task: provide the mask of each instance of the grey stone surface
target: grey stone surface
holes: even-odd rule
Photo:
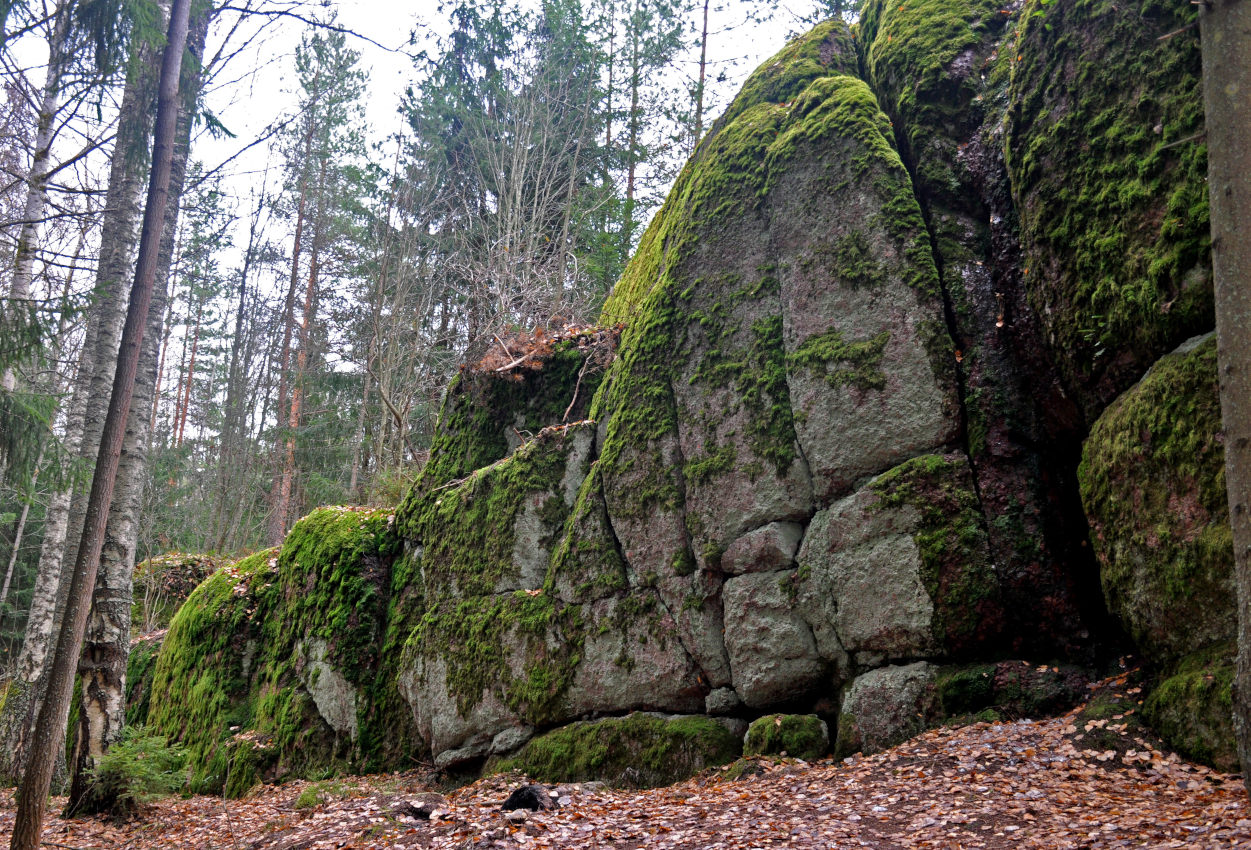
[[[849,687],[842,702],[838,744],[839,754],[859,751],[869,754],[895,745],[923,731],[932,696],[932,688],[937,668],[927,662],[917,662],[908,665],[885,667],[870,671],[856,678]]]
[[[800,566],[799,606],[821,644],[835,642],[851,653],[873,653],[885,658],[921,657],[939,650],[932,630],[934,606],[921,580],[922,559],[914,538],[921,517],[912,506],[879,507],[877,494],[865,488],[816,514],[808,529],[798,559]]]
[[[358,735],[357,713],[357,693],[355,687],[336,669],[326,661],[328,646],[325,640],[320,638],[311,638],[296,645],[297,667],[300,671],[301,680],[317,708],[318,712],[330,728],[340,733],[347,733],[354,742]]]
[[[797,522],[772,522],[748,532],[737,538],[726,548],[720,559],[720,568],[723,573],[733,576],[756,572],[767,572],[792,568],[805,527]]]
[[[794,602],[789,590],[793,577],[791,572],[758,573],[730,578],[725,583],[726,646],[729,653],[735,691],[748,706],[758,708],[801,698],[813,692],[827,681],[827,664],[819,657],[811,628],[794,610]]]
[[[700,711],[704,704],[700,672],[679,638],[676,624],[654,590],[636,590],[627,597],[602,599],[583,607],[587,625],[580,662],[568,695],[568,711],[571,717],[592,713],[617,714],[635,710],[653,710],[692,713]]]
[[[723,715],[732,713],[740,709],[743,704],[741,699],[732,687],[723,687],[712,690],[706,697],[704,712],[711,715]]]

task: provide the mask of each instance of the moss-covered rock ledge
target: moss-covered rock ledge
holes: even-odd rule
[[[194,790],[241,794],[260,779],[274,780],[360,766],[367,760],[374,738],[361,733],[371,719],[370,705],[385,615],[392,560],[400,547],[390,511],[323,507],[298,522],[280,548],[265,550],[216,572],[193,592],[173,619],[154,667],[147,719],[150,728],[188,747]]]
[[[1158,361],[1141,381],[1115,401],[1097,422],[1087,440],[1080,469],[1082,491],[1107,602],[1143,655],[1153,675],[1144,713],[1164,739],[1186,755],[1226,769],[1235,768],[1230,689],[1236,620],[1232,538],[1228,520],[1215,339],[1211,334],[1193,339]]]
[[[1003,7],[974,0],[870,0],[857,39],[841,21],[822,24],[762,65],[696,148],[593,327],[509,336],[458,375],[449,387],[427,464],[395,513],[326,508],[300,521],[282,546],[214,572],[175,615],[152,669],[148,724],[189,748],[196,788],[241,793],[257,780],[428,763],[461,771],[508,763],[542,775],[653,784],[739,755],[739,727],[764,715],[811,715],[836,733],[839,751],[881,749],[944,717],[1063,709],[1079,691],[1055,660],[1093,657],[1102,611],[1076,496],[1076,447],[1086,422],[1160,353],[1210,320],[1201,185],[1202,146],[1182,142],[1197,118],[1191,35],[1156,41],[1193,13],[1146,0],[1119,7],[1095,0],[1035,0]],[[1142,645],[1168,648],[1149,713],[1164,729],[1195,706],[1220,707],[1224,672],[1210,644],[1227,634],[1219,606],[1219,479],[1204,346],[1177,352],[1103,418],[1088,443],[1083,489],[1112,607]],[[1200,607],[1208,621],[1184,640],[1170,611]],[[1047,661],[1018,670],[1003,659],[1024,647]],[[1189,738],[1196,752],[1223,733],[1212,723]],[[1140,476],[1158,468],[1169,486],[1147,494]]]

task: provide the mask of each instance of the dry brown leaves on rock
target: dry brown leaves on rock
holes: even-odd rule
[[[935,729],[885,753],[835,762],[761,761],[759,774],[729,781],[726,771],[712,771],[675,786],[647,791],[610,790],[596,784],[557,786],[562,808],[507,817],[498,806],[524,778],[501,774],[438,797],[430,795],[417,773],[370,777],[336,783],[325,802],[298,811],[293,803],[310,782],[268,788],[241,802],[212,798],[170,799],[153,806],[142,820],[120,826],[93,819],[51,821],[44,837],[54,846],[80,848],[235,848],[251,850],[402,848],[696,848],[724,850],[781,847],[808,848],[1251,848],[1251,811],[1239,777],[1215,773],[1143,744],[1114,751],[1087,749],[1073,732],[1082,719],[1076,711],[1056,719]],[[13,824],[12,792],[0,796],[0,834],[7,835]],[[431,819],[412,817],[420,799]]]

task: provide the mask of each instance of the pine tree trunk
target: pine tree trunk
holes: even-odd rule
[[[189,0],[174,0],[170,14],[169,33],[161,65],[158,110],[153,147],[152,168],[134,281],[116,362],[116,376],[112,387],[84,523],[84,531],[78,548],[67,606],[49,678],[48,689],[36,723],[29,760],[17,796],[17,809],[10,850],[39,850],[51,779],[64,736],[74,676],[104,541],[107,521],[130,408],[151,298],[166,207],[177,117],[180,69],[187,38]]]
[[[284,308],[284,334],[280,358],[280,373],[277,406],[276,410],[280,421],[286,406],[288,389],[291,343],[294,330],[294,301],[298,280],[299,263],[304,223],[307,192],[305,182],[301,181],[300,195],[297,212],[290,281]],[[269,539],[271,545],[278,545],[285,534],[290,497],[290,479],[288,475],[286,443],[284,443],[283,465],[274,493],[272,513],[270,518]],[[306,151],[311,150],[312,131],[311,126],[306,136]],[[293,440],[291,435],[287,441]]]
[[[701,45],[697,87],[696,88],[695,119],[694,132],[691,147],[692,153],[703,135],[703,122],[704,100],[706,77],[706,63],[708,35],[710,0],[704,0],[701,38],[700,45]]]
[[[191,342],[189,358],[186,370],[180,413],[176,424],[175,447],[180,447],[183,442],[186,421],[188,414],[194,380],[195,369],[203,310],[203,299],[197,300],[195,325],[191,333]]]
[[[1218,365],[1224,439],[1226,480],[1235,558],[1235,582],[1238,600],[1238,656],[1233,692],[1233,720],[1245,784],[1251,792],[1251,284],[1251,242],[1245,229],[1251,218],[1251,146],[1246,135],[1251,118],[1251,7],[1243,0],[1214,0],[1199,7],[1208,157],[1208,178],[1218,349]]]

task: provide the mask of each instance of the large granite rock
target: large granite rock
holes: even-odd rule
[[[925,213],[944,294],[949,303],[948,325],[956,346],[967,445],[993,559],[997,567],[1005,605],[1014,611],[1003,639],[1019,653],[1087,650],[1102,619],[1088,551],[1081,546],[1085,526],[1073,496],[1075,485],[1072,472],[1083,431],[1080,409],[1072,401],[1047,350],[1043,323],[1030,298],[1027,281],[1036,280],[1023,258],[1004,153],[1004,138],[1016,39],[1029,14],[1019,2],[1001,3],[990,0],[923,0],[901,3],[872,0],[862,11],[859,43],[869,79],[897,129],[904,159],[911,163],[915,191]]]
[[[855,42],[843,23],[824,23],[760,67],[692,156],[604,307],[603,328],[509,336],[463,369],[449,389],[429,460],[393,519],[369,512],[314,513],[282,547],[217,572],[175,618],[154,670],[149,717],[158,730],[188,744],[199,788],[348,768],[385,769],[426,757],[442,768],[470,769],[521,752],[517,765],[559,769],[583,746],[612,760],[621,782],[666,782],[657,760],[679,753],[687,771],[734,756],[712,728],[737,732],[767,709],[838,715],[842,750],[887,747],[949,713],[1060,706],[1073,689],[1068,675],[1038,698],[1011,696],[1032,673],[978,665],[1010,651],[1087,654],[1098,635],[1101,603],[1076,494],[1077,445],[1088,420],[1162,349],[1209,316],[1189,35],[1156,45],[1154,31],[1183,13],[1140,2],[1140,15],[1104,15],[1094,0],[992,4],[980,0],[869,0]],[[1152,467],[1118,436],[1087,443],[1101,472],[1083,471],[1108,596],[1205,604],[1141,568],[1168,531],[1170,557],[1207,566],[1203,547],[1219,537],[1202,439],[1190,464],[1162,455],[1176,473],[1160,503],[1176,513],[1135,538],[1118,493]],[[1112,604],[1142,641],[1180,658],[1225,633],[1200,630],[1173,646],[1167,610]],[[1160,691],[1152,710],[1163,725],[1222,694],[1190,680]],[[1057,74],[1086,80],[1100,61],[1101,85],[1050,86]]]
[[[1080,471],[1082,492],[1108,606],[1142,651],[1156,664],[1169,664],[1199,650],[1235,639],[1236,614],[1233,581],[1233,544],[1228,520],[1216,361],[1216,340],[1212,335],[1190,341],[1156,363],[1139,383],[1115,401],[1096,423],[1086,443]]]
[[[1009,91],[1007,156],[1025,256],[1026,287],[1045,328],[1051,356],[1060,369],[1066,389],[1092,423],[1105,406],[1137,380],[1153,361],[1186,339],[1213,326],[1205,145],[1201,139],[1204,122],[1196,6],[1157,0],[1135,0],[1115,7],[1101,0],[1031,0],[1025,6]]]
[[[1234,550],[1228,518],[1215,340],[1211,334],[1190,340],[1155,363],[1146,376],[1109,406],[1090,432],[1080,469],[1082,492],[1108,607],[1127,631],[1151,669],[1152,677],[1144,715],[1167,742],[1185,754],[1226,770],[1235,767],[1230,690],[1237,618],[1233,570]]]

